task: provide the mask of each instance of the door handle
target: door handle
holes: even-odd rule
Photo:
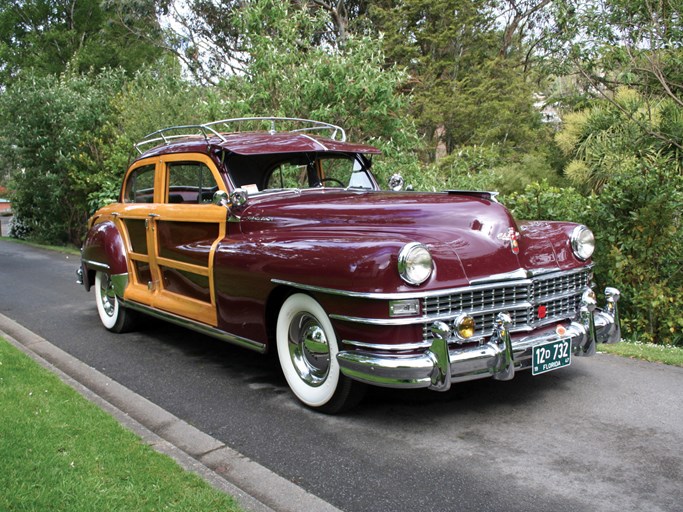
[[[148,229],[154,230],[154,223],[149,222],[159,217],[159,214],[151,213],[147,215],[150,218],[145,219],[145,228]]]
[[[145,229],[150,229],[154,232],[154,223],[150,222],[159,217],[159,213],[148,213],[147,215],[148,219],[145,219]]]

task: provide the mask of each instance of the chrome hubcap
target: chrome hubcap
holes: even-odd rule
[[[295,369],[302,380],[311,386],[316,387],[324,383],[329,372],[330,366],[330,352],[328,340],[322,327],[314,317],[307,313],[300,313],[293,318],[289,330],[289,353]]]
[[[100,289],[100,295],[103,308],[105,313],[110,317],[114,316],[115,310],[115,305],[116,299],[114,290],[110,279],[108,275],[102,277]]]

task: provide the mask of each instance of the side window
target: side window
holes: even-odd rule
[[[155,167],[153,164],[140,167],[131,172],[126,183],[124,198],[125,203],[153,203]]]
[[[206,204],[211,203],[214,192],[219,189],[210,169],[203,163],[199,162],[174,162],[168,164],[169,180],[169,187],[167,199],[166,203],[201,204]]]

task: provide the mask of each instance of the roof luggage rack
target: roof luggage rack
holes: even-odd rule
[[[248,123],[252,126],[266,123],[270,126],[267,131],[271,134],[282,132],[298,133],[320,131],[329,132],[328,138],[342,142],[346,142],[346,134],[343,128],[332,124],[308,119],[280,117],[245,117],[220,120],[196,125],[185,125],[169,127],[156,131],[144,136],[142,140],[134,144],[135,149],[141,154],[143,154],[142,146],[158,143],[169,144],[174,140],[194,136],[203,136],[206,141],[211,137],[218,137],[223,143],[227,139],[215,128],[219,126],[237,125],[237,129],[231,126],[230,132],[240,131],[239,124]],[[278,125],[282,125],[302,125],[302,127],[278,130]],[[173,135],[172,132],[180,132]]]

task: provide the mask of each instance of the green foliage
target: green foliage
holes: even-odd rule
[[[17,82],[0,97],[0,137],[12,143],[0,147],[7,161],[14,161],[11,182],[13,209],[23,228],[31,237],[53,243],[79,243],[87,213],[86,204],[88,193],[100,189],[101,177],[96,171],[103,165],[103,157],[99,150],[102,144],[100,128],[110,116],[109,100],[120,86],[122,78],[121,73],[105,73],[95,77],[66,74],[60,77],[28,77]]]
[[[661,99],[669,99],[679,109],[683,102],[683,49],[680,43],[683,38],[683,2],[677,1],[652,2],[643,0],[592,0],[578,3],[572,0],[557,0],[552,3],[554,19],[542,28],[545,33],[542,39],[544,50],[550,57],[545,62],[555,73],[579,77],[576,84],[585,104],[585,99],[599,97],[612,100],[619,89],[627,88],[637,91],[647,109],[656,108]],[[680,129],[668,130],[666,125],[661,125],[651,134],[666,143],[683,150]],[[623,113],[634,121],[642,118],[642,112],[634,112],[623,102]]]
[[[595,226],[601,228],[599,234],[601,243],[597,258],[601,267],[599,276],[602,284],[612,283],[623,291],[624,328],[639,340],[661,343],[683,345],[683,319],[680,314],[683,304],[683,228],[682,224],[683,200],[683,177],[671,157],[652,154],[639,160],[633,172],[619,174],[609,180],[595,205]]]
[[[597,226],[592,219],[593,205],[596,197],[591,196],[587,197],[583,195],[573,187],[559,187],[550,185],[546,179],[526,186],[522,192],[514,192],[505,196],[503,201],[517,219],[534,220],[561,220],[575,222],[587,225],[596,231],[596,236],[601,237],[603,226]]]
[[[622,291],[622,299],[619,304],[622,315],[622,325],[625,335],[650,342],[683,345],[683,321],[680,312],[683,307],[683,243],[682,235],[683,189],[683,177],[678,169],[678,163],[669,156],[652,154],[637,161],[634,169],[610,177],[599,194],[584,195],[572,187],[566,188],[552,187],[546,181],[527,186],[524,192],[510,194],[503,199],[518,219],[568,220],[588,225],[596,234],[597,248],[594,257],[598,287],[615,286]]]
[[[592,107],[568,114],[565,118],[563,128],[556,136],[556,141],[566,156],[572,159],[564,171],[574,185],[598,192],[613,175],[635,172],[640,160],[655,152],[670,155],[674,161],[679,161],[682,150],[675,145],[670,138],[663,138],[659,135],[665,131],[671,136],[679,137],[683,132],[683,109],[670,99],[666,98],[657,101],[649,100],[633,89],[620,88],[610,101],[594,102]]]
[[[408,69],[410,80],[407,84],[412,96],[412,114],[428,145],[427,160],[434,160],[442,150],[449,154],[468,146],[499,144],[518,149],[533,147],[532,142],[538,143],[537,131],[541,130],[539,113],[533,108],[533,94],[535,85],[521,64],[525,52],[504,43],[502,35],[496,27],[500,8],[493,2],[486,0],[382,0],[371,5],[370,13],[378,32],[384,34],[384,47],[390,62],[397,62]]]
[[[104,68],[122,67],[130,74],[147,62],[158,59],[162,51],[152,41],[160,35],[159,25],[155,17],[149,18],[148,13],[155,13],[154,2],[138,2],[137,11],[128,13],[126,27],[122,23],[122,12],[107,2],[96,0],[67,1],[63,0],[0,0],[0,86],[7,86],[29,71],[35,76],[57,75],[69,69],[78,72],[98,71]],[[144,35],[140,32],[144,28]]]
[[[117,197],[123,175],[133,158],[137,156],[133,146],[146,135],[159,129],[171,126],[195,124],[228,116],[222,110],[224,104],[213,89],[199,86],[182,79],[180,67],[172,62],[162,61],[153,67],[141,70],[118,91],[111,99],[111,116],[102,129],[103,137],[110,142],[102,145],[103,167],[98,171],[103,179],[102,188],[97,196],[90,196],[92,212],[97,205],[107,204]]]
[[[554,183],[561,180],[552,168],[549,157],[543,153],[537,152],[519,155],[512,155],[501,145],[491,145],[487,146],[462,146],[457,152],[440,159],[427,168],[432,171],[428,175],[432,181],[423,188],[430,189],[490,190],[506,194],[525,189],[527,185],[544,180]]]
[[[670,97],[648,97],[635,90],[621,87],[610,100],[594,101],[591,107],[566,116],[564,129],[556,135],[557,142],[567,156],[573,159],[565,169],[566,177],[580,189],[599,194],[593,201],[592,219],[601,243],[595,258],[601,268],[597,275],[601,284],[611,283],[623,291],[624,330],[645,341],[683,344],[683,321],[678,313],[683,305],[683,248],[681,222],[683,206],[683,170],[681,163],[680,135],[683,131],[683,109]]]
[[[220,86],[221,95],[230,107],[231,117],[243,115],[271,115],[303,117],[330,122],[344,127],[350,139],[367,141],[384,149],[392,167],[380,164],[376,170],[382,182],[393,172],[402,171],[407,177],[418,174],[418,163],[415,151],[420,145],[414,125],[406,115],[407,99],[397,92],[406,76],[396,67],[385,68],[380,42],[367,37],[348,36],[337,48],[315,45],[319,33],[324,30],[327,21],[320,11],[312,11],[290,2],[281,0],[256,0],[236,12],[233,22],[243,36],[245,49],[249,55],[244,74],[225,79]]]

